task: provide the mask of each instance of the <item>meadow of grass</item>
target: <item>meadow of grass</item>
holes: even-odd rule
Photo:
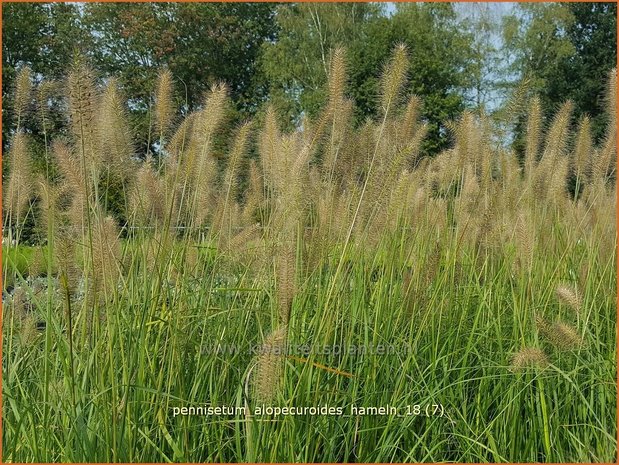
[[[17,82],[15,130],[5,162],[10,165],[4,198],[3,299],[2,441],[4,462],[450,462],[611,462],[616,460],[616,154],[615,73],[610,76],[608,90],[608,130],[604,141],[593,143],[588,118],[573,123],[569,101],[546,123],[538,99],[514,103],[527,108],[526,149],[519,158],[499,140],[490,117],[466,112],[448,125],[454,137],[452,147],[434,157],[421,156],[427,126],[418,116],[421,100],[402,98],[408,72],[406,50],[399,47],[384,67],[376,120],[353,126],[353,104],[347,97],[345,52],[333,52],[328,100],[320,117],[304,119],[296,131],[283,131],[274,108],[265,108],[258,120],[230,129],[226,123],[228,99],[225,85],[213,86],[200,110],[180,118],[174,104],[174,78],[163,70],[154,99],[152,135],[161,153],[138,161],[117,81],[97,85],[89,68],[77,62],[67,77],[62,106],[48,107],[59,86],[47,82],[32,90],[26,69]],[[51,110],[66,109],[69,132],[45,145],[46,169],[33,172],[29,136],[20,126],[24,118],[38,118],[44,133]],[[337,415],[257,415],[256,406],[340,408]],[[175,408],[205,406],[246,407],[233,415],[174,415]],[[41,245],[26,249],[19,243],[27,221],[35,223]],[[358,415],[351,407],[396,406],[398,415]],[[284,348],[307,347],[302,353]]]

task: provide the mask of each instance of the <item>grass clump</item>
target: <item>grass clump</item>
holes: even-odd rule
[[[181,118],[175,105],[175,77],[162,70],[153,101],[153,147],[143,161],[136,157],[122,96],[115,80],[98,86],[95,74],[78,59],[63,86],[46,86],[36,92],[57,92],[64,87],[69,131],[62,140],[49,141],[49,171],[30,175],[28,135],[20,129],[23,118],[41,116],[20,105],[8,160],[10,176],[5,186],[3,269],[3,449],[6,462],[206,462],[483,462],[610,462],[616,455],[616,278],[614,102],[610,106],[608,135],[599,147],[592,144],[587,119],[574,126],[568,101],[545,129],[539,99],[529,101],[526,150],[522,160],[496,139],[491,118],[467,112],[448,124],[455,143],[434,158],[424,156],[421,147],[428,128],[419,118],[420,98],[404,99],[408,66],[406,48],[397,47],[383,72],[377,120],[353,126],[354,103],[347,95],[346,54],[342,48],[332,54],[328,102],[322,113],[290,132],[282,131],[275,107],[266,108],[261,121],[227,127],[228,89],[219,83],[208,92],[200,109]],[[342,414],[258,415],[255,407],[339,407]],[[176,408],[236,406],[231,415],[175,415]],[[19,242],[26,223],[36,223],[42,245],[26,248]],[[399,415],[361,415],[358,408],[395,407]],[[31,92],[24,77],[20,92]]]

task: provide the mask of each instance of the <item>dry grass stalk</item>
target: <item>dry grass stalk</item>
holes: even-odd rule
[[[172,75],[169,69],[164,69],[159,73],[156,84],[154,113],[155,115],[155,127],[161,141],[168,136],[172,126],[174,113],[173,96],[173,80]]]
[[[525,163],[525,172],[527,179],[531,180],[535,168],[537,163],[538,153],[541,138],[542,122],[542,118],[541,105],[539,97],[534,97],[531,102],[528,116],[526,136]]]
[[[14,109],[18,133],[19,132],[23,118],[25,117],[30,105],[31,94],[32,90],[31,74],[32,74],[31,70],[27,65],[18,72],[15,82],[14,103]]]
[[[582,192],[582,189],[581,185],[589,178],[589,168],[591,161],[593,146],[591,131],[591,123],[589,118],[585,115],[580,122],[577,134],[572,161],[572,170],[576,177],[577,189]]]
[[[275,400],[280,388],[284,365],[286,348],[287,330],[287,326],[282,326],[266,337],[256,361],[255,372],[252,379],[256,401],[262,404],[270,404]]]
[[[128,177],[131,172],[132,158],[134,154],[132,136],[129,131],[130,127],[124,106],[124,100],[120,94],[117,80],[112,77],[108,82],[98,107],[97,118],[97,131],[99,139],[97,146],[101,153],[102,168],[108,177],[110,172],[116,178],[124,179]]]
[[[556,295],[560,302],[565,305],[578,315],[582,310],[582,299],[579,293],[575,287],[570,286],[566,284],[562,284],[557,287],[555,291]]]
[[[45,137],[47,137],[46,131],[50,124],[51,106],[50,108],[51,100],[54,96],[57,90],[58,84],[52,81],[44,81],[39,84],[37,94],[37,111]]]
[[[18,224],[25,218],[34,189],[31,161],[28,146],[28,136],[22,132],[17,132],[13,138],[8,157],[10,165],[10,175],[5,193],[4,203],[7,215]]]
[[[395,49],[392,57],[385,69],[381,81],[380,108],[385,116],[397,105],[405,82],[409,64],[407,53],[407,47],[403,44],[399,44]]]
[[[95,84],[93,71],[79,58],[74,64],[67,78],[67,92],[70,120],[70,127],[74,137],[76,150],[83,159],[82,163],[86,166],[86,174],[92,178],[93,182],[97,180],[102,166],[102,152],[96,148],[96,143],[99,139],[96,135],[96,128],[95,124],[97,112],[97,104],[99,97]]]
[[[101,217],[96,224],[93,239],[93,247],[92,256],[93,264],[92,268],[94,272],[91,283],[95,296],[102,293],[101,298],[109,298],[115,292],[120,276],[120,270],[119,266],[121,253],[121,247],[118,229],[114,218],[110,216]]]
[[[77,235],[74,227],[65,227],[58,230],[55,237],[54,246],[54,260],[57,265],[59,273],[62,277],[67,278],[60,280],[64,291],[71,297],[75,295],[77,288],[82,277],[82,273],[77,264],[76,245],[76,241]]]
[[[550,364],[547,356],[541,349],[528,347],[520,350],[513,355],[510,365],[510,370],[515,372],[520,371],[528,367],[545,368]]]
[[[162,225],[167,212],[166,207],[165,190],[162,179],[157,176],[153,168],[153,164],[152,159],[148,158],[137,171],[132,187],[129,202],[130,210],[136,224],[144,226]]]
[[[536,324],[539,331],[555,348],[566,351],[576,349],[582,346],[583,342],[582,339],[574,327],[564,322],[559,321],[551,323],[547,320],[536,314]]]
[[[276,260],[276,271],[277,279],[276,288],[279,318],[283,325],[287,325],[289,320],[292,307],[293,300],[296,293],[296,251],[293,243],[288,242],[281,245],[278,249]]]

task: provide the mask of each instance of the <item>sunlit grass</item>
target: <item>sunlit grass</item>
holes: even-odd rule
[[[169,74],[162,72],[156,97],[156,127],[165,150],[160,161],[135,162],[115,81],[102,91],[79,62],[70,73],[68,102],[71,138],[48,147],[59,178],[36,177],[36,190],[19,169],[3,221],[10,240],[3,248],[3,461],[13,462],[612,462],[616,455],[616,273],[614,126],[600,146],[592,146],[581,125],[577,134],[590,145],[572,145],[569,102],[543,132],[535,100],[530,107],[525,160],[492,142],[489,119],[468,113],[450,124],[455,146],[431,159],[419,153],[426,127],[418,118],[419,98],[401,102],[406,73],[406,50],[398,47],[383,76],[379,119],[355,129],[345,94],[344,51],[334,53],[330,99],[322,115],[296,132],[283,134],[271,107],[260,124],[238,127],[227,145],[217,139],[225,122],[226,88],[218,85],[205,97],[205,107],[174,126]],[[339,408],[338,414],[258,415],[256,407]],[[181,407],[236,407],[234,415],[177,415]],[[35,221],[41,244],[27,247],[19,242],[26,219]],[[382,406],[389,414],[359,414]],[[574,180],[583,190],[568,190]]]

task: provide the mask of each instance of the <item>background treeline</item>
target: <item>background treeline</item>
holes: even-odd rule
[[[48,80],[43,97],[53,104],[55,94],[62,94],[65,72],[78,55],[85,56],[103,80],[115,75],[128,102],[137,155],[157,154],[157,139],[153,137],[152,106],[156,76],[162,67],[169,68],[182,90],[175,97],[184,116],[201,104],[203,94],[214,82],[223,81],[229,86],[234,104],[231,117],[239,122],[260,112],[263,103],[270,100],[287,119],[290,126],[298,125],[303,115],[314,116],[327,99],[325,87],[331,50],[340,45],[347,46],[349,61],[348,96],[355,101],[355,120],[358,124],[375,115],[378,82],[384,59],[398,42],[407,45],[412,60],[407,93],[422,97],[421,117],[429,124],[423,151],[433,155],[450,143],[444,124],[467,109],[511,117],[524,93],[540,95],[549,118],[564,100],[573,100],[576,120],[586,114],[591,118],[594,136],[598,141],[605,127],[602,96],[605,77],[616,61],[616,3],[565,3],[519,4],[510,9],[492,4],[312,4],[211,3],[203,4],[165,3],[9,3],[3,6],[3,149],[7,147],[14,125],[14,91],[19,70],[28,65],[33,85]],[[26,129],[44,147],[42,132],[35,119],[30,117]],[[66,121],[52,120],[46,130],[48,136],[55,136],[66,129]],[[510,128],[518,150],[523,127]]]

